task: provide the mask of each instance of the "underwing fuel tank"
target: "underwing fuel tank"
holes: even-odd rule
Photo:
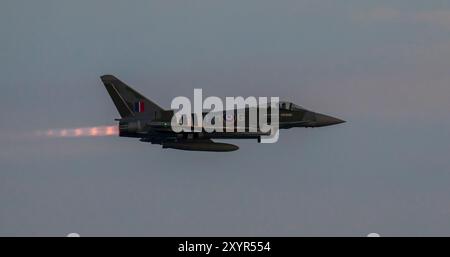
[[[164,142],[162,145],[163,148],[169,148],[182,150],[199,151],[223,152],[237,151],[240,148],[236,145],[223,143],[200,142]]]

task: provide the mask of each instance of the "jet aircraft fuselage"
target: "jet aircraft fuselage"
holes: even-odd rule
[[[227,132],[225,126],[222,132],[207,132],[203,129],[196,131],[193,124],[191,132],[174,132],[171,125],[175,114],[173,110],[165,110],[160,107],[112,75],[104,75],[101,78],[117,109],[122,118],[116,119],[119,123],[119,136],[126,137],[139,138],[143,142],[148,142],[154,144],[160,144],[164,148],[170,148],[183,150],[202,151],[233,151],[239,148],[231,144],[213,142],[212,139],[258,139],[258,142],[263,136],[268,136],[268,132],[263,132],[258,128],[252,130],[249,117],[252,107],[248,107],[243,110],[234,110],[232,115],[225,111],[220,114],[224,121],[231,122],[234,126],[235,132]],[[279,129],[287,129],[297,127],[320,127],[333,125],[344,123],[343,120],[308,110],[290,102],[279,102],[279,110],[278,119]],[[238,125],[241,118],[245,121],[245,126],[238,131]],[[271,120],[271,110],[268,106],[267,110],[268,124]],[[207,114],[203,112],[203,117]],[[195,119],[194,113],[192,118]]]

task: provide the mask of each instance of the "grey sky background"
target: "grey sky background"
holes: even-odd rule
[[[450,71],[450,1],[394,0],[364,1],[358,0],[246,1],[21,1],[3,0],[0,4],[0,212],[0,235],[61,236],[74,232],[89,236],[143,235],[150,236],[315,236],[328,235],[363,236],[373,232],[388,236],[450,235]],[[194,88],[203,88],[204,95],[229,96],[279,96],[311,109],[347,120],[347,124],[317,129],[294,129],[282,131],[279,143],[270,145],[241,140],[234,142],[242,149],[231,153],[207,153],[170,150],[124,138],[47,139],[30,136],[34,131],[52,128],[69,128],[113,124],[118,115],[98,76],[107,73],[114,74],[165,108],[169,108],[171,99],[180,95],[192,97]]]

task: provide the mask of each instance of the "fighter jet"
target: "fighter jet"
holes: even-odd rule
[[[112,75],[102,75],[101,79],[118,111],[121,117],[115,120],[119,122],[119,137],[125,137],[138,138],[143,142],[162,145],[162,148],[169,148],[182,150],[199,151],[203,151],[226,152],[238,150],[238,146],[230,144],[214,142],[212,139],[256,139],[260,141],[262,136],[267,136],[267,134],[259,131],[251,132],[249,128],[243,132],[212,132],[208,133],[204,131],[200,132],[174,132],[171,126],[172,118],[175,114],[174,110],[165,110]],[[345,122],[343,120],[308,110],[290,102],[279,102],[279,129],[287,129],[297,127],[320,127],[340,124]],[[245,111],[246,115],[248,115],[248,110]],[[226,115],[225,110],[223,115]]]

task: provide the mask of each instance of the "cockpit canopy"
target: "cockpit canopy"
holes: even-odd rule
[[[304,108],[293,103],[284,101],[283,102],[279,102],[279,109],[282,110],[296,111],[297,110],[305,110]]]

